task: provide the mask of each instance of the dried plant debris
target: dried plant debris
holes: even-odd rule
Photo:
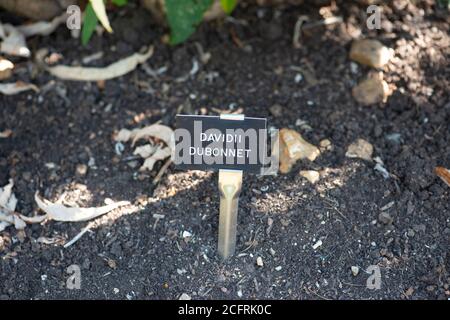
[[[60,24],[64,23],[67,19],[67,15],[63,14],[52,19],[52,21],[39,21],[34,23],[22,25],[15,28],[20,32],[26,37],[34,36],[36,35],[47,36],[54,32]]]
[[[0,93],[4,94],[5,95],[14,95],[25,91],[32,90],[36,92],[39,92],[39,88],[35,85],[30,83],[26,83],[21,81],[16,81],[18,82],[10,83],[0,83]]]
[[[26,44],[26,37],[38,35],[46,36],[55,31],[60,24],[66,21],[66,14],[64,14],[55,18],[50,22],[44,21],[18,26],[14,26],[10,24],[2,24],[0,21],[0,38],[2,41],[0,44],[0,52],[10,55],[28,58],[32,55]]]
[[[13,132],[12,131],[11,129],[5,129],[7,130],[0,131],[0,138],[7,138],[11,136]]]
[[[25,36],[15,27],[9,24],[0,24],[0,38],[3,40],[0,44],[0,52],[10,55],[15,56],[24,57],[28,58],[31,54],[26,44]]]
[[[3,231],[7,226],[14,225],[16,229],[20,230],[25,228],[25,223],[15,211],[17,203],[17,199],[12,191],[14,184],[12,179],[10,179],[8,184],[2,188],[0,186],[0,231]]]
[[[124,75],[132,71],[140,64],[148,60],[153,54],[153,45],[144,53],[135,53],[128,57],[122,59],[107,66],[102,68],[74,66],[60,65],[53,67],[48,67],[46,68],[49,73],[63,80],[84,81],[97,81],[113,79]]]
[[[436,175],[443,180],[445,184],[450,187],[450,170],[446,168],[442,167],[436,167],[435,170]]]
[[[75,222],[91,220],[105,214],[122,206],[130,205],[130,202],[126,201],[113,202],[104,206],[98,207],[83,208],[79,207],[70,207],[57,203],[50,202],[48,199],[41,198],[37,192],[35,195],[35,200],[39,208],[46,213],[45,215],[37,216],[29,218],[30,217],[21,217],[27,222],[32,223],[41,222],[45,220],[51,220],[67,222]]]
[[[114,139],[118,142],[125,142],[132,141],[133,147],[137,141],[144,139],[148,140],[149,143],[135,148],[133,154],[141,157],[146,160],[139,170],[144,171],[146,170],[151,171],[157,161],[166,159],[166,158],[170,157],[175,147],[174,132],[170,127],[159,124],[154,124],[143,128],[130,130],[126,129],[121,129]]]
[[[0,58],[0,81],[3,80],[5,80],[11,77],[14,68],[14,64],[10,61],[1,57]]]

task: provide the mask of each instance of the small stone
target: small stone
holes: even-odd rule
[[[283,115],[283,108],[282,106],[278,104],[273,104],[269,109],[270,113],[275,117],[279,117]]]
[[[256,263],[259,267],[263,267],[264,263],[263,265],[263,261],[261,257],[257,257],[256,262]]]
[[[370,161],[372,158],[373,151],[373,147],[370,143],[363,139],[357,139],[355,142],[350,145],[349,146],[345,155],[346,157],[351,158],[359,158]]]
[[[286,128],[280,129],[280,171],[283,173],[287,173],[291,170],[292,166],[297,160],[304,159],[308,159],[311,161],[313,161],[319,156],[320,152],[318,148],[304,140],[300,134],[294,130]]]
[[[238,290],[237,292],[237,296],[240,298],[242,298],[243,294],[242,290]]]
[[[181,294],[181,295],[178,300],[191,300],[191,298],[188,294],[185,293]]]
[[[300,175],[307,179],[311,184],[315,184],[320,179],[320,175],[318,171],[310,170],[306,170],[304,171],[300,171]]]
[[[114,294],[117,294],[121,291],[117,288],[114,288],[113,290]]]
[[[319,144],[321,151],[330,150],[332,149],[332,145],[330,140],[328,139],[324,139],[322,140],[321,140]]]
[[[378,217],[378,220],[384,224],[389,225],[387,224],[392,224],[393,220],[393,218],[386,212],[381,212]]]
[[[366,106],[382,102],[386,102],[391,93],[392,93],[387,82],[383,80],[383,77],[381,73],[374,74],[370,74],[367,78],[363,80],[356,86],[352,90],[352,94],[356,101],[362,105]]]
[[[281,271],[282,270],[282,266],[278,266],[274,268],[276,269],[274,270],[278,271]]]
[[[359,267],[357,266],[351,266],[351,271],[353,275],[353,276],[357,276],[359,273]]]
[[[365,39],[360,40],[355,40],[352,44],[350,51],[350,59],[351,59],[361,64],[376,68],[380,68],[387,64],[393,55],[393,50],[385,46],[377,40]]]
[[[5,80],[11,77],[13,68],[14,68],[14,64],[10,61],[6,59],[0,57],[0,81],[3,80]]]
[[[84,164],[78,164],[76,167],[76,174],[80,176],[85,176],[87,174],[88,166]]]

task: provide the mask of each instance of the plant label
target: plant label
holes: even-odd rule
[[[260,174],[263,168],[269,164],[270,160],[267,154],[267,136],[266,119],[247,117],[240,115],[204,116],[190,115],[177,115],[177,128],[175,132],[175,147],[173,158],[175,164],[179,169],[208,170],[219,169],[238,170]]]

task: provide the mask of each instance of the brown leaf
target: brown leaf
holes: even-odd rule
[[[443,167],[436,167],[435,170],[436,175],[441,178],[444,182],[445,183],[450,187],[450,170]]]

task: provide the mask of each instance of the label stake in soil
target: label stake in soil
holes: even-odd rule
[[[234,254],[236,246],[236,237],[239,197],[242,187],[243,171],[259,174],[273,174],[272,163],[267,163],[266,151],[267,136],[266,119],[258,118],[249,118],[242,115],[226,114],[218,116],[177,115],[177,128],[175,132],[175,149],[172,158],[176,166],[181,169],[209,170],[214,169],[219,169],[218,187],[220,195],[220,205],[218,235],[218,254],[224,260],[230,257]],[[279,165],[276,161],[275,173]],[[268,171],[267,165],[271,165]]]
[[[222,259],[226,259],[234,254],[236,241],[237,218],[238,212],[238,203],[242,185],[242,180],[243,172],[239,170],[228,170],[220,169],[219,174],[220,208],[219,223],[218,248],[219,255]]]

